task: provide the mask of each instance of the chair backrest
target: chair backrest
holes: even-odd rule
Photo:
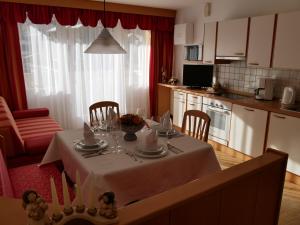
[[[208,138],[209,128],[211,119],[210,118],[207,114],[201,111],[197,110],[187,110],[184,114],[182,125],[181,132],[184,133],[188,132],[188,135],[201,140],[207,142]]]
[[[120,117],[119,108],[119,104],[115,102],[109,101],[102,101],[92,104],[89,108],[90,120],[90,124],[92,127],[94,121],[98,121],[98,122],[102,120],[106,120],[107,116],[108,116],[109,110],[111,107],[117,114],[118,118]]]
[[[119,225],[197,225],[263,225],[277,225],[278,221],[283,190],[288,155],[277,151],[269,149],[264,155],[216,173],[205,178],[193,181],[157,195],[140,201],[119,209]]]

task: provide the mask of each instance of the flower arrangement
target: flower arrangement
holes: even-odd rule
[[[125,133],[124,139],[127,141],[134,141],[138,138],[137,137],[135,134],[135,132],[140,131],[138,130],[142,129],[145,124],[145,122],[140,116],[133,114],[126,114],[122,116],[121,116],[120,120],[121,128],[126,134]]]
[[[138,115],[132,114],[126,114],[122,116],[121,116],[120,120],[122,125],[129,126],[137,126],[143,124],[144,124],[144,120],[140,117]]]

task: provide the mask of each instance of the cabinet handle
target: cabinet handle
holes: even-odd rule
[[[205,61],[205,63],[212,63],[212,61],[208,60],[210,61]]]
[[[248,63],[248,65],[259,65],[259,63]]]
[[[245,54],[242,52],[238,52],[233,54],[237,55],[242,56]]]
[[[178,101],[181,103],[186,103],[183,101]]]
[[[254,109],[244,108],[245,110],[253,112],[254,111],[256,111]]]
[[[286,117],[277,115],[272,115],[275,117],[281,119],[286,119]]]
[[[195,106],[195,104],[189,103],[189,105],[194,106]]]
[[[192,98],[197,99],[199,97],[195,96],[192,96]]]

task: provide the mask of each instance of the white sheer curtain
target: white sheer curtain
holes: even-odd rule
[[[87,54],[83,53],[89,43],[95,39],[102,29],[101,23],[95,28],[82,26],[79,22],[76,26],[61,26],[53,19],[52,23],[48,25],[39,25],[33,24],[28,20],[23,24],[19,24],[19,30],[23,64],[25,77],[27,99],[30,108],[39,107],[45,107],[49,108],[51,114],[65,129],[82,127],[82,121],[89,121],[88,107],[93,103],[98,101],[109,100],[119,102],[121,113],[135,113],[137,108],[141,108],[148,112],[149,98],[149,71],[150,49],[150,40],[151,32],[138,29],[130,30],[123,29],[119,23],[115,28],[109,29],[112,34],[127,51],[126,55],[101,55]]]

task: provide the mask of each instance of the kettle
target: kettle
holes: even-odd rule
[[[282,101],[281,99],[281,104],[289,106],[291,106],[295,105],[295,102],[296,92],[294,87],[292,87],[288,86],[284,88],[283,92]]]

